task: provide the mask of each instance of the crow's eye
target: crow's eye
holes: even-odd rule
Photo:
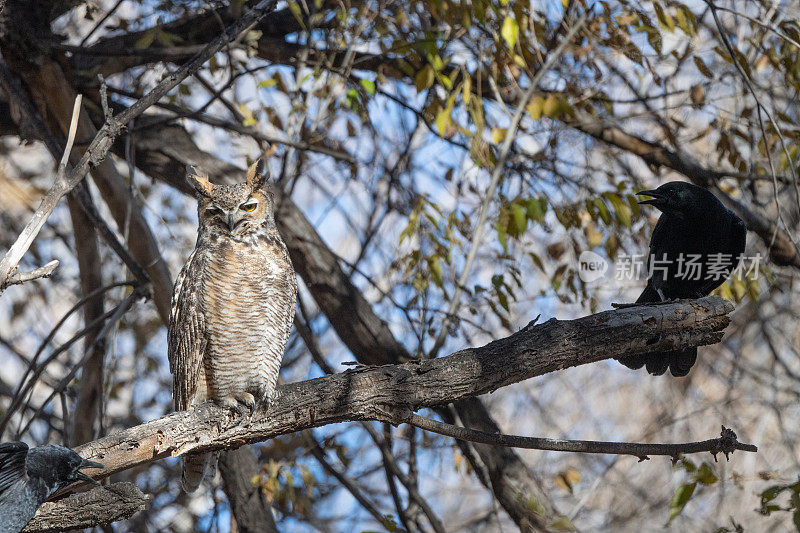
[[[255,210],[258,204],[257,202],[253,201],[254,202],[249,202],[241,205],[240,207],[243,211],[247,212],[251,212]]]

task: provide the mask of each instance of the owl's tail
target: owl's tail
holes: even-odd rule
[[[181,482],[183,488],[187,493],[191,493],[198,489],[204,479],[211,480],[216,472],[217,457],[217,453],[205,453],[203,454],[188,454],[181,458],[182,473]]]

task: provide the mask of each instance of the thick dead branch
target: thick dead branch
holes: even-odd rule
[[[151,497],[141,492],[135,484],[128,482],[121,482],[102,487],[96,487],[86,492],[73,494],[57,501],[43,504],[29,524],[23,529],[23,533],[43,533],[85,528],[109,524],[116,521],[128,519],[136,513],[146,508],[149,504]]]
[[[81,103],[81,97],[77,96],[74,101],[67,140],[53,185],[44,197],[31,220],[9,250],[0,261],[0,294],[9,285],[8,281],[10,276],[14,273],[23,255],[27,251],[49,215],[54,209],[61,197],[69,191],[60,191],[56,185],[63,183],[65,179],[66,166],[75,136]],[[36,122],[36,115],[12,73],[6,68],[4,64],[0,63],[0,87],[5,93],[11,105],[11,112],[22,118],[16,121],[20,124],[20,131],[29,132],[37,130],[40,122]]]
[[[277,533],[278,530],[273,517],[271,507],[259,485],[253,482],[253,477],[260,474],[260,466],[249,445],[241,448],[221,454],[218,465],[223,482],[223,488],[225,492],[240,533]]]
[[[19,124],[20,131],[24,131],[33,138],[41,140],[56,160],[62,152],[58,141],[45,124],[40,114],[25,94],[20,92],[13,76],[0,65],[0,84],[10,95],[15,105],[16,115],[15,119]],[[114,233],[98,213],[88,189],[84,186],[77,186],[70,194],[79,201],[85,214],[106,242],[117,254],[141,284],[150,284],[151,280],[147,272],[119,241]],[[140,238],[136,239],[132,248],[155,275],[161,290],[166,289],[171,282],[167,268],[160,256],[155,240],[137,209],[129,217],[127,211],[121,218],[129,218],[129,224]],[[68,106],[74,96],[72,89],[64,82],[63,75],[53,75],[54,66],[50,63],[37,70],[37,76],[50,76],[35,87],[59,87],[55,92],[59,97],[45,100],[54,108],[54,113],[70,124],[70,135],[74,136],[74,130],[82,129],[82,137],[92,137],[97,131],[90,125],[88,117],[84,120],[81,128],[75,113],[68,114]],[[110,189],[109,183],[117,176],[116,172],[103,172],[104,168],[97,167],[94,173],[98,184],[102,190]],[[125,206],[133,206],[128,189],[118,185],[114,188],[125,201]],[[66,158],[62,156],[59,168],[66,168]],[[169,309],[163,302],[158,302],[161,309]],[[72,140],[68,137],[66,146],[71,146]],[[61,103],[61,106],[56,105],[56,101]],[[112,208],[117,204],[111,203]]]
[[[156,43],[147,48],[136,47],[136,43],[153,28],[141,30],[99,39],[89,47],[79,47],[74,50],[75,55],[72,62],[76,71],[89,75],[99,74],[106,76],[126,70],[130,68],[165,58],[175,61],[179,61],[192,55],[184,53],[170,56],[165,55],[165,49]],[[220,20],[225,24],[231,24],[236,18],[235,6],[228,6],[215,11],[210,9],[192,16],[180,18],[172,22],[158,25],[159,30],[175,36],[185,45],[180,48],[187,49],[195,45],[205,45],[220,33]],[[290,9],[286,8],[267,14],[253,29],[262,33],[259,42],[285,36],[303,29]]]
[[[543,324],[526,327],[511,336],[494,341],[482,347],[465,349],[443,358],[350,370],[343,373],[283,386],[267,417],[262,412],[243,424],[234,413],[211,404],[204,404],[190,411],[175,413],[86,444],[76,449],[82,456],[102,462],[107,468],[95,475],[102,477],[170,455],[232,448],[305,429],[350,420],[377,420],[397,424],[410,421],[414,410],[442,405],[489,392],[526,379],[573,366],[649,351],[675,349],[719,342],[734,306],[716,295],[695,300],[677,301],[669,305],[643,306],[604,312],[571,321],[550,320]]]
[[[96,320],[104,314],[104,293],[98,293],[93,297],[89,298],[83,308],[85,326],[96,321],[96,326],[87,331],[84,341],[84,347],[87,357],[78,387],[78,394],[73,417],[71,434],[64,440],[71,445],[80,444],[90,441],[95,435],[93,431],[95,421],[100,415],[102,398],[103,366],[105,351],[105,342],[96,338],[104,323]],[[81,203],[76,193],[80,190],[86,191],[85,183],[81,183],[67,197],[72,222],[78,261],[82,295],[92,294],[102,287],[102,262],[100,258],[96,229],[81,208]]]

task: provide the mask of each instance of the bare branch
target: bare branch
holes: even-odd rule
[[[682,454],[709,452],[715,456],[719,453],[729,454],[736,450],[758,452],[757,446],[738,442],[736,435],[733,431],[722,426],[721,437],[698,442],[666,444],[572,440],[532,437],[489,433],[444,423],[412,413],[409,424],[439,434],[462,440],[500,446],[553,451],[624,455],[637,456],[641,461],[649,459],[649,455],[669,456],[676,460]]]
[[[69,190],[64,188],[66,164],[70,154],[76,131],[82,98],[79,94],[75,100],[67,144],[65,149],[52,187],[48,191],[28,224],[0,262],[0,293],[8,286],[7,280],[18,264],[24,254],[28,250],[36,236],[43,226],[48,216],[55,208],[58,202]],[[10,86],[14,85],[10,74],[3,66],[0,72],[0,77],[7,93],[13,98],[14,89]]]
[[[26,533],[40,533],[79,529],[108,524],[129,518],[149,505],[151,497],[143,493],[134,483],[122,482],[92,489],[86,492],[73,494],[57,501],[44,503],[31,521],[22,531]]]
[[[20,273],[16,267],[11,273],[2,286],[3,290],[6,286],[21,284],[36,279],[45,278],[49,278],[57,267],[59,266],[59,260],[53,260],[43,266],[27,272]]]
[[[695,300],[676,301],[668,305],[644,306],[608,311],[569,321],[550,320],[541,325],[529,326],[510,336],[477,348],[469,348],[441,358],[350,370],[343,373],[283,386],[267,417],[256,415],[244,423],[232,412],[211,404],[203,404],[192,410],[172,414],[89,443],[76,449],[82,456],[100,461],[107,467],[96,475],[102,477],[172,455],[232,448],[305,429],[348,420],[376,420],[397,424],[410,421],[414,410],[447,404],[496,390],[502,387],[564,368],[647,351],[676,349],[719,342],[729,321],[727,314],[734,310],[731,303],[716,295]]]
[[[79,119],[81,110],[82,98],[82,94],[77,94],[74,101],[67,139],[63,154],[59,164],[56,180],[63,179],[75,139]]]

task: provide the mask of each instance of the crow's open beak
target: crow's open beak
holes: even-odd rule
[[[657,207],[663,204],[664,195],[656,190],[645,190],[636,193],[636,195],[643,195],[653,197],[650,199],[637,202],[641,205],[653,205]]]
[[[84,459],[80,464],[79,469],[91,468],[100,469],[105,469],[105,466],[99,463],[92,461]],[[89,476],[77,470],[74,475],[75,479],[85,481],[94,485],[99,485],[99,482],[98,482]]]
[[[89,460],[85,459],[80,463],[79,469],[92,468],[101,469],[105,469],[105,466],[103,464]]]

